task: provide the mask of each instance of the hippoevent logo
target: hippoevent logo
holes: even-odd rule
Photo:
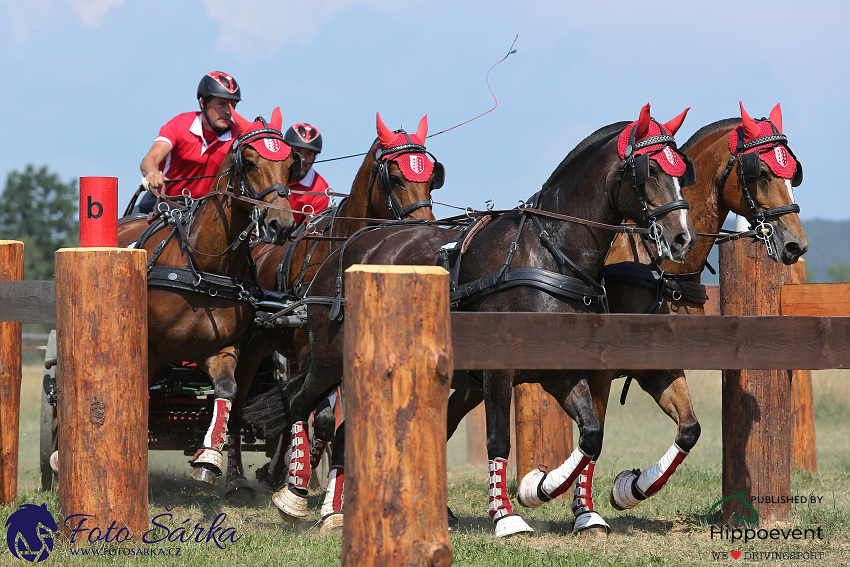
[[[735,527],[725,524],[719,527],[710,524],[709,518],[714,511],[726,501],[739,499],[751,513],[751,517],[741,516],[732,516],[731,520],[738,520],[751,524],[758,524],[759,514],[753,504],[774,503],[819,504],[824,497],[811,495],[751,496],[747,499],[744,492],[717,500],[705,516],[705,522],[710,528],[710,537],[735,543],[740,542],[744,544],[754,541],[781,540],[824,540],[823,527],[809,528],[775,528],[771,529],[750,527]],[[712,552],[712,560],[744,559],[750,561],[789,560],[794,561],[823,559],[824,552],[761,552],[736,550],[730,551]]]
[[[166,512],[156,516],[151,520],[152,528],[141,534],[136,534],[112,520],[108,526],[96,524],[93,514],[72,514],[66,518],[63,525],[69,537],[71,555],[114,556],[153,556],[157,555],[180,556],[181,548],[174,545],[183,543],[212,544],[222,550],[242,539],[234,527],[225,527],[227,513],[221,513],[208,525],[198,522],[192,525],[190,517],[180,522],[171,512],[172,508],[166,507]],[[7,545],[16,558],[32,562],[40,562],[48,558],[53,551],[54,545],[53,539],[59,528],[53,516],[45,505],[24,504],[10,516],[6,523],[7,531]],[[103,544],[125,544],[123,548],[104,548]]]
[[[16,558],[32,562],[40,562],[48,558],[53,549],[53,535],[57,532],[58,527],[52,514],[48,510],[45,503],[40,506],[32,504],[24,504],[6,520],[7,533],[6,538],[9,549]]]

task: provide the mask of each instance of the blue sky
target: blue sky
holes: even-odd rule
[[[431,133],[448,128],[489,109],[494,104],[484,82],[487,69],[505,55],[516,34],[516,53],[492,71],[489,81],[499,101],[498,109],[472,123],[429,140],[428,149],[446,165],[447,181],[435,200],[482,209],[487,198],[508,209],[537,190],[563,157],[589,133],[612,122],[636,119],[642,105],[650,101],[655,119],[665,122],[689,106],[693,108],[677,137],[681,143],[700,127],[720,119],[738,116],[739,99],[753,117],[766,116],[777,102],[782,104],[784,128],[792,148],[805,167],[805,182],[795,191],[803,219],[850,219],[850,196],[844,179],[850,121],[847,92],[850,84],[848,4],[839,2],[620,2],[479,2],[359,0],[292,2],[284,0],[187,0],[183,1],[83,0],[0,0],[0,39],[5,79],[6,141],[0,156],[0,175],[32,164],[46,165],[66,180],[82,176],[118,176],[120,211],[140,182],[139,163],[164,123],[177,113],[196,109],[195,90],[202,74],[217,69],[234,75],[243,89],[239,111],[249,119],[281,106],[285,123],[311,122],[324,134],[322,159],[366,151],[375,136],[375,111],[379,111],[388,126],[415,130],[421,115],[428,114]],[[334,190],[348,192],[360,158],[317,165]],[[448,209],[436,209],[438,216],[452,214]]]

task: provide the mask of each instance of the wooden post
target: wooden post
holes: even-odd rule
[[[573,450],[572,420],[554,399],[538,384],[519,384],[514,389],[514,399],[516,438],[516,456],[517,478],[521,479],[541,464],[553,470],[568,459]]]
[[[724,370],[722,397],[723,461],[723,497],[742,493],[758,512],[760,522],[770,523],[790,517],[790,502],[781,502],[781,497],[790,494],[791,454],[791,382],[788,371],[742,370]],[[769,259],[763,243],[738,240],[720,246],[720,275],[721,311],[723,315],[743,316],[758,315],[779,315],[781,286],[790,280],[790,271]],[[732,516],[751,518],[753,513],[737,498],[723,503],[723,522],[728,523]],[[738,344],[737,349],[747,349],[747,344]]]
[[[811,370],[791,370],[792,428],[792,464],[795,469],[803,469],[813,474],[817,473],[817,461],[815,431],[814,406]],[[806,284],[806,268],[804,259],[800,259],[790,267],[790,284]]]
[[[20,397],[22,370],[21,366],[22,324],[18,322],[0,322],[0,506],[15,502],[17,491]],[[24,279],[24,243],[17,241],[0,240],[0,281],[19,281]]]
[[[65,517],[75,514],[91,514],[87,527],[99,527],[104,533],[115,521],[115,531],[125,526],[137,540],[149,527],[148,496],[148,411],[146,251],[141,249],[80,248],[57,250],[56,255],[56,284],[58,351],[57,382],[59,434],[59,505]]]
[[[346,436],[346,499],[341,561],[343,566],[365,567],[391,565],[446,567],[452,563],[453,548],[448,534],[446,467],[446,415],[453,365],[448,294],[448,273],[441,268],[412,266],[354,266],[346,270],[346,295],[344,353],[347,427]]]

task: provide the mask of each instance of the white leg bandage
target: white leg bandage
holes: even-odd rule
[[[617,509],[623,510],[633,508],[646,498],[655,494],[664,486],[688,453],[683,451],[674,443],[659,462],[642,472],[638,471],[623,471],[616,477],[611,495],[611,504]]]
[[[654,495],[666,484],[670,477],[676,470],[680,463],[684,460],[688,453],[683,451],[674,443],[665,454],[660,461],[642,472],[636,483],[636,487],[647,497]]]
[[[330,469],[328,476],[327,490],[321,510],[322,517],[342,511],[343,501],[344,467],[336,466]]]
[[[542,482],[541,489],[551,500],[568,490],[577,477],[585,468],[591,460],[591,456],[584,453],[580,448],[576,448],[567,460],[555,470],[549,472]]]

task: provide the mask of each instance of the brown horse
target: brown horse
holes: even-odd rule
[[[170,365],[187,361],[196,363],[212,379],[215,391],[214,417],[201,449],[194,456],[192,477],[214,486],[222,468],[221,454],[229,411],[237,390],[234,376],[242,335],[253,319],[257,288],[250,275],[248,246],[251,229],[259,225],[270,240],[280,244],[287,240],[295,224],[288,201],[289,178],[300,169],[300,160],[282,140],[280,109],[275,109],[270,126],[263,121],[250,123],[234,112],[240,135],[222,163],[211,193],[187,209],[169,209],[160,217],[168,221],[163,228],[148,235],[148,221],[136,217],[122,219],[118,234],[119,247],[132,245],[145,248],[149,255],[148,326],[149,380],[151,385],[160,380]]]
[[[408,135],[402,130],[392,132],[377,114],[378,138],[374,141],[354,179],[349,196],[337,207],[322,212],[298,228],[295,238],[308,231],[318,231],[321,237],[345,238],[374,223],[374,219],[393,220],[435,220],[431,208],[430,192],[443,185],[444,167],[437,161],[430,175],[418,175],[406,170],[412,156],[419,164],[426,151],[422,144],[427,136],[427,115],[420,121],[416,134]],[[253,498],[253,489],[245,478],[239,448],[242,413],[251,384],[262,359],[276,351],[283,354],[295,368],[307,350],[308,341],[305,329],[297,326],[254,326],[244,337],[236,370],[237,392],[231,415],[226,486],[226,495],[244,494]],[[313,240],[308,237],[284,246],[266,246],[256,248],[258,282],[263,289],[275,289],[295,299],[302,296],[322,262],[337,246],[338,240]],[[261,483],[273,492],[285,481],[286,467],[279,448],[273,460],[258,471]],[[314,438],[312,449],[314,459],[321,456],[320,441]],[[331,422],[331,431],[323,437],[332,437],[334,432]],[[281,438],[284,450],[289,439]],[[272,321],[287,321],[281,318]]]
[[[663,256],[679,262],[688,253],[695,234],[681,193],[681,180],[690,177],[685,158],[676,151],[672,135],[681,125],[685,112],[663,126],[650,119],[648,104],[637,121],[612,124],[597,131],[574,148],[530,202],[493,220],[469,242],[461,265],[455,252],[461,250],[458,232],[432,227],[394,227],[366,232],[329,257],[316,276],[308,294],[308,324],[310,343],[310,365],[285,385],[277,397],[269,397],[251,407],[251,420],[271,431],[291,426],[293,455],[287,484],[272,499],[281,511],[292,516],[306,496],[301,479],[309,478],[310,462],[298,448],[306,445],[304,430],[309,412],[342,379],[343,324],[322,298],[341,295],[344,269],[355,263],[433,265],[444,259],[451,269],[452,301],[471,311],[590,312],[602,310],[604,290],[596,281],[614,237],[613,225],[627,215],[638,219],[642,232],[655,234]],[[526,382],[539,382],[580,426],[579,447],[561,467],[552,471],[534,494],[548,500],[565,491],[601,448],[601,432],[584,372],[534,371],[483,371],[490,481],[488,510],[498,538],[533,530],[513,511],[507,492],[506,464],[509,453],[509,411],[512,385]],[[659,150],[672,145],[668,169],[654,161],[650,164],[646,153]],[[465,381],[465,373],[454,378]],[[409,466],[429,466],[425,462]]]
[[[741,119],[720,120],[699,130],[681,147],[696,165],[696,184],[683,190],[696,228],[701,236],[684,262],[676,263],[656,259],[638,239],[623,235],[615,239],[604,273],[611,313],[665,313],[704,314],[705,291],[699,281],[710,250],[730,211],[744,217],[767,238],[766,251],[775,262],[792,265],[807,250],[808,244],[797,213],[800,209],[794,203],[792,186],[802,182],[802,170],[788,149],[782,130],[780,105],[774,108],[768,120],[753,121],[741,106]],[[611,503],[617,510],[631,509],[660,490],[696,443],[700,433],[700,426],[693,409],[683,370],[651,371],[587,371],[595,412],[603,427],[613,377],[624,375],[635,378],[640,385],[677,424],[678,428],[674,444],[658,462],[642,472],[628,470],[618,474],[611,492]],[[594,512],[592,498],[593,461],[577,479],[572,508],[577,517]],[[588,531],[593,534],[605,533],[609,527],[603,521]],[[748,165],[746,156],[762,159]],[[656,261],[665,278],[657,278]],[[739,141],[746,150],[738,153]],[[532,481],[532,474],[520,483]]]

